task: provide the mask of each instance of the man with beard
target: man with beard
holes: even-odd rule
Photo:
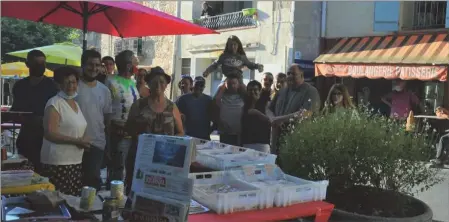
[[[85,118],[88,124],[87,126],[86,133],[90,140],[92,145],[88,151],[83,153],[83,184],[87,186],[95,187],[98,191],[101,187],[101,179],[100,175],[106,142],[106,136],[105,129],[107,129],[109,125],[109,116],[112,112],[111,103],[112,103],[110,90],[103,84],[96,80],[102,68],[100,53],[94,50],[87,50],[83,52],[81,59],[82,73],[78,86],[78,95],[76,99]]]
[[[42,51],[37,50],[33,50],[28,53],[27,57],[26,64],[29,69],[30,76],[20,80],[13,86],[13,98],[14,98],[11,111],[30,112],[33,114],[26,117],[22,123],[21,129],[16,142],[19,154],[25,156],[34,166],[36,172],[40,172],[40,151],[42,146],[43,136],[43,118],[45,106],[48,100],[49,99],[57,94],[58,90],[56,85],[53,80],[44,76],[44,73],[46,69],[46,57]]]
[[[123,180],[124,178],[125,162],[131,145],[132,139],[124,130],[124,126],[127,120],[131,106],[139,97],[139,92],[136,87],[136,83],[132,78],[133,74],[137,72],[137,67],[138,59],[131,50],[125,50],[116,55],[115,60],[118,72],[118,74],[108,76],[106,83],[112,94],[112,110],[110,134],[109,147],[110,156],[111,160],[108,165],[108,181],[115,180]],[[134,172],[126,172],[131,174]]]
[[[271,99],[273,99],[277,92],[279,92],[280,89],[288,87],[287,86],[287,75],[284,73],[278,73],[276,76],[276,81],[274,85],[274,89],[271,95]]]
[[[272,90],[273,92],[272,87],[274,79],[273,74],[269,72],[265,72],[262,78],[262,88],[259,101],[260,101],[264,103],[271,100]]]
[[[195,77],[193,91],[192,93],[184,94],[175,102],[184,117],[185,121],[185,125],[186,135],[206,140],[210,140],[211,127],[212,117],[211,111],[212,107],[212,98],[209,96],[203,93],[205,86],[205,79],[201,76]]]

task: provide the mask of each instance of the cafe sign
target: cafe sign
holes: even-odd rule
[[[402,65],[370,65],[348,64],[315,64],[315,75],[345,77],[362,78],[377,79],[381,78],[390,79],[417,80],[423,80],[425,81],[432,80],[447,81],[448,66],[424,66]]]

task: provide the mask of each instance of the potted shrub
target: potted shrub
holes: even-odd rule
[[[200,25],[201,23],[201,19],[198,19],[194,18],[193,21],[194,24],[196,24]]]
[[[340,221],[431,221],[432,213],[429,207],[424,203],[412,197],[413,189],[418,186],[423,187],[421,191],[429,188],[443,180],[438,175],[438,169],[429,168],[425,165],[432,156],[436,139],[433,133],[416,132],[412,133],[406,132],[405,126],[380,116],[371,114],[367,112],[360,112],[354,115],[354,110],[348,110],[314,117],[303,120],[291,128],[289,135],[284,136],[280,152],[283,170],[287,173],[298,177],[313,180],[329,180],[329,185],[327,193],[327,201],[336,205],[331,220]]]

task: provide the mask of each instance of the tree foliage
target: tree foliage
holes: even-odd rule
[[[49,45],[56,43],[71,41],[80,37],[80,31],[76,29],[53,25],[17,19],[11,18],[5,18],[1,17],[1,57],[3,61],[5,53]]]

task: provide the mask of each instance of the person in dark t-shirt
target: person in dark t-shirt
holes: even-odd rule
[[[271,101],[271,96],[273,92],[272,85],[273,85],[274,77],[272,73],[268,72],[265,72],[262,78],[262,88],[260,94],[260,100],[264,100],[264,102],[267,101],[265,102]]]
[[[28,53],[26,64],[29,69],[29,77],[20,80],[14,85],[12,93],[13,95],[13,103],[10,111],[30,112],[33,114],[24,118],[16,143],[20,154],[26,157],[33,164],[37,173],[40,169],[40,151],[42,146],[43,136],[43,118],[45,106],[48,100],[49,99],[57,94],[58,90],[56,85],[53,80],[43,75],[46,69],[46,57],[43,52],[37,50],[33,50]]]
[[[243,147],[254,149],[258,151],[263,152],[270,153],[270,145],[271,123],[270,119],[266,115],[266,111],[267,105],[269,101],[261,97],[262,85],[258,81],[254,80],[248,83],[247,88],[247,95],[244,102],[243,112],[241,120],[242,126],[242,135],[241,135]]]
[[[210,140],[211,127],[212,117],[211,111],[213,103],[212,104],[212,99],[210,96],[203,94],[205,86],[205,79],[199,76],[195,78],[193,91],[194,92],[182,95],[176,102],[176,104],[184,117],[185,121],[185,125],[186,135],[206,140]]]

